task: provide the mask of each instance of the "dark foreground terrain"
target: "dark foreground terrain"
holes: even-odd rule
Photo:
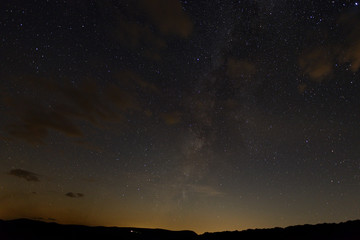
[[[142,240],[150,239],[163,240],[220,240],[263,239],[303,239],[307,240],[318,239],[323,239],[360,240],[360,220],[350,221],[344,223],[334,224],[300,225],[283,228],[259,229],[240,231],[228,232],[206,233],[199,235],[191,231],[173,231],[158,229],[127,228],[107,227],[91,227],[76,225],[63,225],[55,223],[50,223],[26,219],[20,219],[7,221],[0,220],[0,239],[3,240],[13,239],[30,240],[36,239],[40,240],[67,239],[101,239]]]

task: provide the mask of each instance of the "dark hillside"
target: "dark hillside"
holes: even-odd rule
[[[127,228],[109,227],[92,227],[77,225],[63,225],[55,223],[49,223],[25,219],[17,219],[19,220],[4,221],[0,220],[0,239],[3,240],[45,240],[60,240],[75,239],[79,240],[82,239],[87,240],[98,239],[105,240],[110,239],[133,240],[155,239],[160,240],[179,240],[183,239],[194,240],[197,238],[197,234],[191,231],[173,231],[158,229]]]
[[[226,232],[206,233],[199,235],[191,231],[172,231],[160,229],[129,228],[107,227],[92,227],[77,225],[63,225],[55,223],[50,223],[26,219],[20,219],[7,221],[0,220],[0,240],[38,240],[83,239],[87,240],[98,239],[145,240],[149,239],[164,240],[230,240],[253,239],[267,239],[316,240],[360,240],[360,220],[350,221],[344,223],[334,224],[300,225],[283,228],[261,229],[252,229],[241,231]]]
[[[283,228],[259,229],[251,229],[243,231],[226,232],[206,233],[200,236],[201,240],[217,240],[224,239],[228,240],[251,239],[274,239],[281,240],[285,239],[298,240],[344,240],[351,240],[360,239],[360,219],[355,221],[350,221],[343,223],[336,224],[334,223],[330,224],[304,225],[300,225]]]

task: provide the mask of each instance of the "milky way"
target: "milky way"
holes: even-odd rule
[[[0,218],[8,219],[15,218],[54,219],[58,222],[94,225],[190,229],[199,232],[269,227],[322,222],[338,222],[359,218],[360,182],[359,75],[360,63],[359,4],[354,1],[207,1],[147,0],[129,1],[17,1],[2,2],[0,9],[1,96],[0,101],[0,205]]]

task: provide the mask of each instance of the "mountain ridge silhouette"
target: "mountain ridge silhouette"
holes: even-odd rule
[[[304,239],[308,240],[317,239],[332,240],[338,239],[351,240],[360,239],[360,220],[350,220],[345,222],[335,223],[328,223],[296,225],[282,228],[278,227],[273,228],[251,229],[236,231],[206,232],[202,234],[198,234],[193,231],[189,230],[176,231],[163,229],[139,228],[135,227],[105,227],[101,226],[67,225],[54,222],[47,222],[36,220],[21,218],[23,219],[5,220],[0,220],[0,239],[9,240],[18,240],[23,239],[30,240],[37,239],[41,240],[58,239],[114,239],[137,240],[157,239],[158,240],[213,240],[258,239]]]

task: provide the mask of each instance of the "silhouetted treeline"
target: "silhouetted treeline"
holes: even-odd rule
[[[350,221],[344,223],[334,224],[302,225],[283,228],[261,229],[254,229],[242,231],[207,233],[199,235],[191,231],[173,231],[158,229],[128,228],[106,227],[92,227],[76,225],[63,225],[55,223],[48,223],[39,221],[24,219],[7,221],[0,220],[0,240],[50,240],[83,239],[87,240],[98,239],[105,240],[109,239],[128,240],[216,240],[268,239],[285,240],[314,240],[360,240],[360,220]]]

